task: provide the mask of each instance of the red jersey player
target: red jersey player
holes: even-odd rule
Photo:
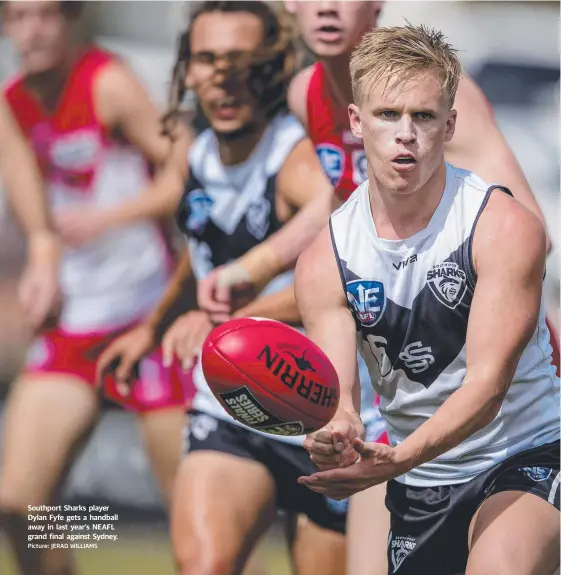
[[[27,540],[27,505],[50,504],[75,450],[91,429],[99,413],[99,397],[95,385],[96,358],[117,333],[143,319],[160,299],[171,273],[170,251],[165,243],[162,222],[175,211],[186,174],[187,134],[178,126],[172,139],[162,135],[160,116],[135,76],[114,56],[94,46],[77,45],[71,40],[72,20],[80,14],[81,2],[3,2],[4,27],[20,58],[21,75],[6,85],[5,96],[21,128],[31,142],[47,187],[54,220],[64,245],[60,276],[64,302],[57,327],[42,332],[32,345],[25,370],[12,389],[6,411],[0,483],[0,507],[20,565],[25,574],[45,573],[53,561],[65,566],[59,572],[71,573],[67,556],[53,559],[54,552],[20,545]],[[132,394],[121,401],[125,406],[139,413],[146,446],[163,491],[168,501],[179,457],[185,397],[182,381],[164,364],[156,351],[138,366],[138,382]],[[122,400],[113,385],[107,389],[112,399]]]

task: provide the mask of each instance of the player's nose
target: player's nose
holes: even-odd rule
[[[339,2],[335,1],[322,1],[324,0],[316,2],[316,6],[317,14],[320,16],[326,17],[324,16],[338,17],[338,6]]]
[[[412,143],[416,140],[415,127],[411,117],[404,114],[397,125],[397,130],[395,140],[399,143]]]

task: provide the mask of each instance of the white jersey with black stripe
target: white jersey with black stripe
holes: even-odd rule
[[[462,385],[466,371],[466,331],[476,280],[471,257],[473,231],[492,191],[501,186],[489,186],[473,173],[447,165],[445,192],[431,220],[425,229],[404,240],[390,241],[378,237],[371,214],[367,181],[361,185],[343,206],[333,214],[330,221],[332,240],[349,306],[355,319],[362,354],[368,366],[373,387],[381,397],[380,410],[387,424],[391,445],[399,444],[435,413],[448,397]],[[494,421],[450,451],[400,477],[398,481],[415,486],[443,485],[464,482],[515,453],[559,439],[559,380],[552,365],[548,330],[545,321],[545,309],[542,301],[537,328],[521,358],[511,386]]]

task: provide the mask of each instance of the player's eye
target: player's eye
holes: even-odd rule
[[[214,53],[208,52],[199,52],[192,54],[192,61],[199,64],[210,65],[214,64],[216,57]]]
[[[392,110],[384,110],[380,112],[380,115],[382,118],[391,119],[398,117],[398,113],[396,111]]]
[[[432,113],[424,111],[425,112],[417,112],[415,115],[416,118],[422,120],[428,120],[433,118],[434,117]]]

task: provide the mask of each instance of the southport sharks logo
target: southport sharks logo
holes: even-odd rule
[[[427,273],[427,283],[433,294],[435,295],[439,302],[451,309],[455,309],[461,302],[465,294],[467,288],[465,272],[454,262],[442,262],[444,263],[434,265]]]

